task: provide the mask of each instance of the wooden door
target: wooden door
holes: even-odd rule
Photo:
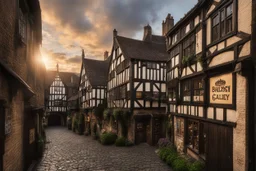
[[[145,123],[141,122],[137,122],[136,125],[136,144],[140,144],[141,143],[146,142],[146,127]]]
[[[233,169],[233,128],[214,124],[207,124],[207,129],[205,132],[207,137],[206,146],[207,150],[206,157],[206,170],[209,171],[232,171]]]

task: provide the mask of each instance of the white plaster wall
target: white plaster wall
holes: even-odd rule
[[[250,55],[251,41],[248,41],[248,42],[243,45],[245,46],[243,46],[241,51],[239,55],[239,57],[243,57],[249,55]]]
[[[246,33],[251,34],[251,29],[252,13],[252,0],[238,0],[238,31],[241,31]]]
[[[214,57],[209,65],[209,67],[217,66],[217,65],[225,63],[233,60],[234,58],[234,51],[227,51],[229,52],[225,52],[218,55]]]
[[[201,51],[202,53],[202,30],[200,30],[196,35],[196,54],[200,53]]]
[[[246,78],[238,74],[237,75],[237,88],[236,92],[237,96],[236,105],[237,103],[237,109],[236,114],[237,124],[233,131],[233,165],[234,171],[245,171],[246,169],[246,112],[247,114],[246,105],[246,101],[247,93],[246,89],[247,85],[247,81]]]

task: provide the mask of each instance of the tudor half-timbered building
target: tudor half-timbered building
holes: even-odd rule
[[[65,125],[66,121],[68,107],[68,99],[77,94],[79,76],[74,73],[63,72],[59,72],[59,67],[57,63],[57,71],[47,71],[46,81],[45,100],[45,105],[47,113],[47,121],[49,126],[58,125]]]
[[[159,138],[164,137],[163,119],[165,115],[165,103],[164,103],[166,91],[166,61],[168,56],[165,47],[165,38],[161,36],[152,35],[152,28],[148,25],[144,27],[144,35],[143,40],[137,40],[120,36],[118,35],[116,30],[113,31],[113,44],[111,61],[109,65],[108,88],[108,107],[114,109],[130,110],[132,117],[128,131],[128,139],[136,143],[146,142],[155,145]],[[118,135],[120,132],[121,127],[118,126]]]
[[[169,57],[167,64],[167,83],[168,105],[168,113],[171,114],[173,126],[172,139],[178,150],[186,153],[196,159],[200,159],[206,161],[206,171],[250,170],[249,169],[255,170],[253,165],[254,153],[252,145],[253,141],[248,137],[253,136],[251,128],[250,118],[253,119],[253,102],[255,104],[253,97],[253,86],[255,86],[255,76],[252,71],[252,55],[251,51],[252,13],[253,9],[251,0],[201,0],[178,22],[170,29],[165,30],[166,40]]]
[[[87,120],[88,122],[89,120],[91,128],[97,121],[97,119],[94,114],[94,109],[98,107],[101,104],[105,104],[106,102],[107,79],[108,71],[108,67],[110,59],[108,56],[107,50],[104,54],[104,60],[97,60],[85,58],[84,51],[83,49],[82,56],[82,63],[80,75],[79,92],[79,107],[84,111],[86,115]]]

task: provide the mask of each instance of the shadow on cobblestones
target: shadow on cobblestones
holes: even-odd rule
[[[130,147],[126,147],[104,146],[102,145],[91,137],[81,136],[74,133],[70,131],[63,127],[51,127],[46,129],[47,141],[49,141],[46,147],[45,153],[40,163],[38,164],[37,171],[45,171],[66,170],[71,171],[75,170],[86,171],[139,171],[143,170],[152,171],[164,171],[171,170],[166,164],[161,161],[155,153],[156,148],[150,146],[146,144],[141,144],[136,146]]]

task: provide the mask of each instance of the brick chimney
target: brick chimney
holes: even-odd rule
[[[117,30],[115,28],[113,31],[113,37],[116,37],[118,34]]]
[[[168,31],[174,26],[174,21],[173,16],[170,15],[172,14],[168,14],[165,20],[164,22],[163,20],[162,27],[162,35],[165,36]]]
[[[152,39],[152,29],[150,25],[148,23],[148,25],[144,27],[144,32],[143,41],[151,41]]]
[[[86,58],[85,57],[84,49],[82,49],[82,59]]]
[[[105,51],[104,54],[104,59],[105,61],[108,57],[108,51]]]

